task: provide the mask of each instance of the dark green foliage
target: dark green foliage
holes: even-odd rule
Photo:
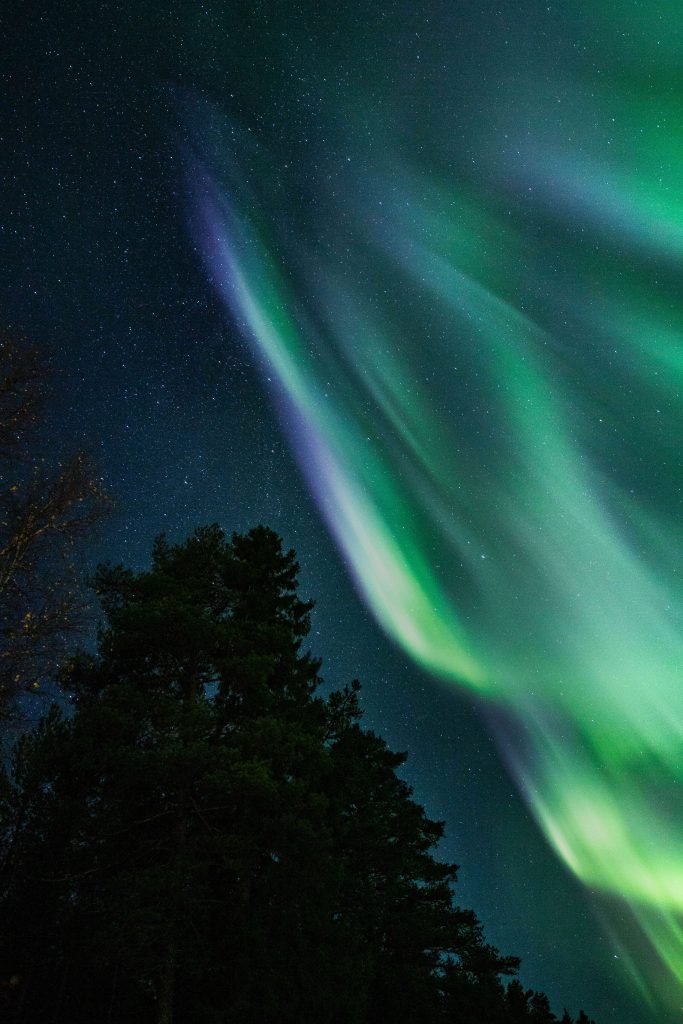
[[[7,1020],[17,1022],[141,1022],[214,1024],[401,1024],[555,1022],[544,997],[502,982],[518,965],[486,944],[474,913],[452,905],[456,868],[433,858],[443,827],[429,819],[396,773],[405,758],[359,726],[358,683],[323,700],[317,695],[319,662],[302,650],[312,606],[297,598],[297,564],[273,532],[260,527],[230,541],[213,525],[176,547],[157,540],[151,571],[136,575],[118,567],[102,567],[95,583],[106,616],[96,657],[82,655],[71,664],[64,683],[75,696],[75,713],[69,719],[53,709],[34,734],[23,738],[2,784],[0,990]]]

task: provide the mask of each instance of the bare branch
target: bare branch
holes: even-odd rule
[[[78,562],[81,545],[111,505],[92,461],[82,453],[51,464],[35,442],[51,368],[38,349],[22,339],[0,334],[0,711],[19,693],[37,687],[56,672],[73,635],[83,625],[88,609]]]

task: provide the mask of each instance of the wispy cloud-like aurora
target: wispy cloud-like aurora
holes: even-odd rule
[[[599,94],[576,84],[572,131],[549,129],[538,106],[539,129],[514,135],[514,115],[499,111],[498,131],[511,141],[494,160],[489,139],[480,142],[490,164],[481,177],[416,158],[378,121],[370,150],[348,142],[348,156],[319,173],[311,215],[291,218],[281,177],[233,125],[221,136],[213,119],[193,174],[194,224],[211,276],[258,356],[306,478],[364,598],[386,631],[429,671],[476,692],[483,703],[502,710],[501,747],[546,837],[569,868],[631,924],[617,940],[643,994],[666,1013],[681,1007],[683,989],[683,597],[681,590],[681,450],[683,191],[670,188],[662,172],[666,152],[634,160],[641,123],[656,115],[652,90],[635,109],[615,72]],[[633,144],[609,149],[581,134],[588,94],[594,119],[607,101],[632,123]],[[683,126],[669,124],[669,143],[683,153]]]

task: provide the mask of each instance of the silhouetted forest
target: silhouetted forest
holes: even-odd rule
[[[405,758],[360,724],[358,682],[324,698],[319,694],[320,663],[304,648],[312,605],[298,598],[296,557],[264,526],[228,539],[217,526],[208,526],[174,547],[162,537],[155,542],[151,570],[137,574],[117,565],[100,567],[94,583],[104,614],[95,653],[78,653],[62,670],[60,684],[73,699],[73,712],[54,705],[36,729],[21,738],[0,781],[0,1003],[2,1019],[15,1024],[152,1024],[448,1024],[546,1024],[557,1020],[543,994],[526,991],[514,977],[519,962],[487,944],[476,914],[456,905],[456,866],[437,859],[443,824],[430,820],[397,773]]]

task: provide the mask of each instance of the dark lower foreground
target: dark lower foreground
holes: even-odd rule
[[[443,825],[428,818],[396,773],[405,758],[360,726],[357,683],[322,700],[318,693],[320,662],[302,651],[311,607],[296,596],[296,562],[272,532],[261,528],[227,542],[219,528],[210,526],[177,547],[156,543],[151,571],[139,574],[105,566],[95,581],[106,619],[95,656],[83,654],[72,660],[61,681],[73,698],[73,715],[53,709],[35,732],[22,738],[2,782],[0,985],[3,1019],[15,1024],[106,1022],[110,1024],[302,1024],[519,1024],[557,1021],[542,994],[526,992],[512,979],[519,963],[487,945],[476,915],[453,902],[456,867],[434,858]]]
[[[97,977],[92,977],[89,984],[70,985],[67,971],[55,990],[41,992],[40,996],[26,988],[21,995],[15,990],[3,1007],[3,1019],[26,1022],[65,1021],[155,1022],[165,1024],[172,1022],[216,1021],[263,1022],[275,1024],[294,1022],[332,1022],[371,1021],[375,1022],[419,1020],[465,1022],[469,1024],[521,1024],[527,1022],[550,1024],[559,1020],[551,1011],[544,996],[526,991],[514,981],[503,999],[488,999],[472,993],[431,1016],[407,1016],[399,991],[384,1004],[351,1006],[347,998],[333,1006],[329,1001],[314,1000],[299,992],[289,1003],[277,1005],[277,998],[264,993],[256,994],[252,1006],[241,1000],[225,1011],[207,1001],[205,993],[195,1000],[187,990],[173,991],[162,987],[155,993],[131,993],[131,979],[115,969],[97,992]],[[9,990],[18,988],[22,983],[15,977],[9,979]],[[589,1024],[589,1018],[580,1013],[577,1024]],[[572,1024],[573,1019],[566,1014],[561,1017],[562,1024]]]

